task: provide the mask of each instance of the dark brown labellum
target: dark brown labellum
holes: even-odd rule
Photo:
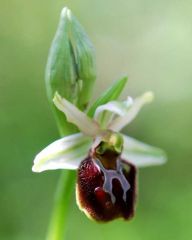
[[[120,217],[126,219],[126,220],[132,218],[134,214],[135,203],[136,193],[136,168],[131,164],[125,161],[118,156],[114,156],[114,153],[105,153],[105,156],[98,158],[90,155],[84,160],[81,163],[78,170],[77,188],[76,195],[78,204],[80,208],[85,212],[87,216],[97,221],[106,222]]]

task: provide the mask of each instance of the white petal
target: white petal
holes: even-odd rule
[[[127,114],[128,110],[131,106],[133,103],[133,101],[131,97],[128,97],[126,101],[111,101],[106,104],[102,105],[97,108],[95,112],[94,119],[104,127],[104,128],[111,122],[115,115],[123,116]]]
[[[62,97],[57,93],[56,93],[54,98],[53,101],[57,108],[65,114],[68,121],[76,125],[82,133],[83,132],[85,135],[90,136],[95,136],[99,134],[100,133],[100,129],[97,123],[86,115],[85,113],[81,111],[74,105],[64,98],[60,98]]]
[[[153,165],[160,165],[166,162],[166,156],[163,150],[160,149],[141,142],[137,140],[127,136],[123,135],[124,141],[124,148],[122,154],[122,158],[133,164],[138,167],[143,167]]]
[[[127,113],[128,114],[126,114],[122,116],[118,117],[111,122],[108,128],[114,131],[119,131],[133,120],[136,116],[144,104],[149,103],[153,100],[153,96],[154,97],[152,92],[146,92],[146,93],[141,96],[142,97],[137,98],[134,100],[132,105],[129,109]]]
[[[41,172],[46,170],[61,169],[77,169],[80,163],[88,154],[89,149],[91,148],[91,144],[92,142],[91,138],[85,136],[80,133],[76,134],[74,134],[63,138],[56,141],[49,145],[43,150],[35,157],[34,164],[32,170],[35,172]]]

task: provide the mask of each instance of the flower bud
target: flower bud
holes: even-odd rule
[[[60,19],[57,31],[51,46],[48,58],[48,61],[46,69],[46,82],[48,97],[51,102],[56,91],[60,93],[60,95],[68,100],[77,106],[81,109],[85,109],[88,103],[91,96],[92,92],[93,85],[96,77],[95,64],[94,50],[92,45],[90,41],[83,28],[72,14],[70,10],[66,8],[64,8],[61,13]],[[53,106],[55,112],[59,121],[60,125],[65,125],[65,134],[70,125],[66,121],[66,120],[58,110]]]

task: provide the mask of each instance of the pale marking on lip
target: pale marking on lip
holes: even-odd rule
[[[104,167],[101,162],[97,159],[95,159],[96,165],[100,168],[104,175],[104,179],[103,188],[104,191],[110,194],[111,200],[113,204],[115,204],[116,198],[113,193],[113,185],[112,183],[113,179],[117,179],[120,183],[122,187],[123,191],[123,199],[126,203],[126,194],[127,192],[130,188],[131,187],[129,183],[125,177],[123,173],[122,165],[120,160],[117,160],[116,165],[116,170],[106,169]]]

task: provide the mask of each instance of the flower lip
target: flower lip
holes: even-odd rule
[[[82,161],[78,170],[78,175],[76,189],[76,194],[77,202],[81,210],[84,211],[87,216],[92,219],[101,222],[107,222],[113,220],[117,218],[131,219],[134,214],[136,199],[136,168],[131,164],[126,162],[120,158],[116,158],[118,167],[117,165],[116,170],[111,169],[107,169],[102,165],[100,161],[89,156]]]

